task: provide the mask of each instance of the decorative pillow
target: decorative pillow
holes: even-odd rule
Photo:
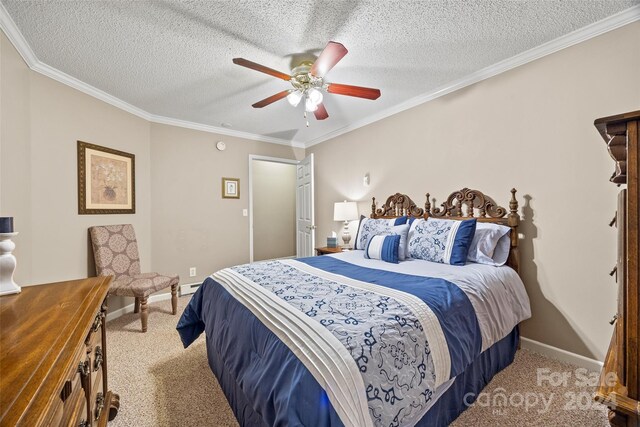
[[[361,218],[354,244],[354,249],[365,250],[368,242],[373,236],[389,231],[393,227],[397,225],[401,225],[406,223],[407,217],[403,215],[403,217],[388,219],[374,219],[362,217]]]
[[[401,261],[405,260],[408,249],[408,235],[409,227],[408,223],[403,225],[398,225],[391,227],[386,231],[379,233],[382,235],[400,235],[399,250],[399,260]]]
[[[399,235],[376,235],[371,238],[368,243],[364,254],[366,258],[382,260],[391,263],[399,263],[399,247],[401,236]]]
[[[503,225],[488,223],[478,222],[476,226],[476,231],[470,246],[467,261],[498,266],[505,264],[509,255],[510,243],[510,234],[511,228]]]
[[[412,258],[422,259],[434,262],[456,265],[465,265],[470,245],[474,235],[476,226],[476,218],[463,221],[429,218],[427,220],[421,219],[413,221],[409,235],[409,253]]]

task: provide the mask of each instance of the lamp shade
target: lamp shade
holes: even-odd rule
[[[334,205],[334,221],[347,221],[354,220],[358,218],[358,211],[356,202],[349,202],[346,201],[342,202],[336,202]]]

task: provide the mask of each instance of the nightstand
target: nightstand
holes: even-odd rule
[[[320,247],[315,249],[318,256],[323,255],[343,252],[343,248],[341,247],[330,248],[328,247]],[[345,250],[351,250],[350,248],[346,248]]]

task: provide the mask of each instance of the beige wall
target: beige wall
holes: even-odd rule
[[[295,256],[296,252],[296,165],[252,159],[253,221],[254,261]]]
[[[14,228],[20,233],[15,239],[16,247],[14,251],[18,263],[15,279],[19,284],[31,281],[31,258],[28,254],[32,235],[31,228],[26,226],[31,223],[31,199],[30,195],[31,177],[30,112],[30,71],[3,33],[0,33],[0,216],[14,216]]]
[[[248,209],[248,175],[249,155],[253,154],[292,159],[303,157],[303,150],[285,146],[246,140],[158,124],[151,124],[152,200],[152,260],[155,269],[180,274],[182,283],[190,283],[202,280],[220,268],[249,262],[249,228],[248,217],[242,217],[242,209]],[[221,199],[221,177],[240,178],[240,199]],[[226,151],[216,150],[215,143],[222,139],[227,143]],[[197,267],[197,277],[189,278],[189,267]]]
[[[614,167],[602,140],[592,124],[595,118],[638,109],[640,105],[640,22],[636,22],[461,90],[310,148],[316,157],[316,214],[319,237],[336,228],[331,211],[334,202],[347,199],[360,201],[361,214],[369,214],[372,195],[380,200],[397,191],[407,193],[421,206],[424,202],[424,193],[429,192],[441,202],[451,192],[466,186],[484,191],[503,204],[507,204],[510,189],[516,186],[522,209],[522,275],[532,303],[533,318],[523,324],[523,336],[602,361],[613,330],[608,322],[615,311],[616,286],[608,274],[616,259],[615,232],[606,225],[615,212],[617,187],[607,181]],[[371,187],[363,187],[362,176],[371,173]],[[346,165],[342,160],[345,156],[352,160]]]
[[[2,180],[0,198],[0,214],[15,217],[15,229],[20,233],[16,240],[16,255],[18,262],[15,278],[20,285],[37,284],[86,277],[93,273],[92,263],[88,262],[88,227],[97,224],[132,223],[136,229],[143,268],[149,267],[151,255],[150,223],[150,143],[148,122],[41,75],[30,71],[3,33],[1,39],[2,72],[1,77],[2,101],[2,138],[0,148]],[[136,192],[137,212],[133,215],[77,215],[77,139],[133,153],[136,161]],[[123,300],[113,299],[111,307],[119,307]]]
[[[89,226],[99,224],[132,223],[136,230],[143,269],[180,273],[182,284],[200,280],[218,268],[249,261],[248,217],[242,217],[242,208],[248,208],[248,156],[254,154],[291,158],[297,155],[303,158],[303,151],[284,146],[245,140],[168,126],[153,124],[30,70],[4,34],[0,32],[0,216],[15,216],[17,266],[15,277],[17,284],[28,285],[86,277],[94,274],[87,231]],[[136,215],[77,215],[77,139],[135,154],[136,166]],[[241,200],[224,200],[220,199],[220,180],[222,176],[240,177]],[[110,310],[117,309],[133,300],[111,297]],[[215,142],[221,139],[227,142],[228,149],[221,153],[215,149]],[[199,275],[189,279],[188,268],[196,265]]]

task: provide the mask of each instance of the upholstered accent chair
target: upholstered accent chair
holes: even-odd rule
[[[129,224],[122,225],[94,226],[89,228],[96,268],[98,276],[114,276],[108,295],[115,295],[131,297],[135,298],[134,313],[140,313],[142,328],[142,332],[146,332],[148,316],[147,298],[152,293],[170,286],[172,298],[172,315],[177,314],[177,289],[179,281],[179,275],[164,275],[157,273],[141,273],[137,242],[133,226]]]

